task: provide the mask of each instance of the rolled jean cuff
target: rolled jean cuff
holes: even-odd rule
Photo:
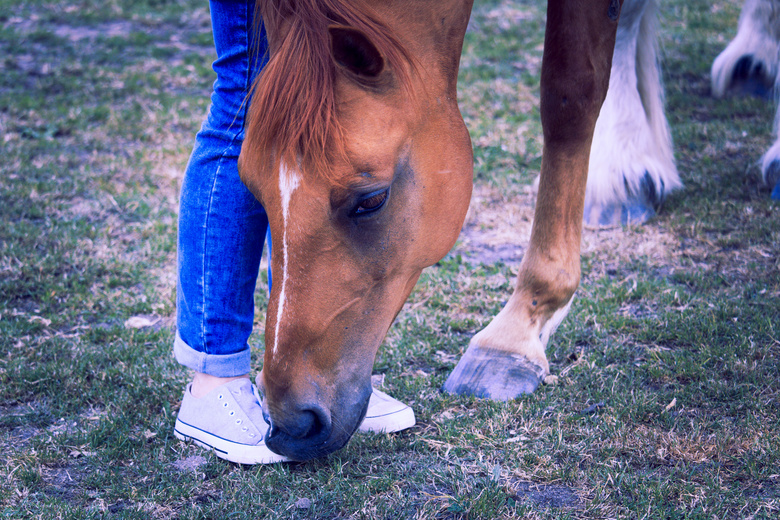
[[[195,350],[186,343],[177,332],[174,343],[174,356],[179,363],[197,372],[203,373],[217,377],[234,377],[248,374],[251,370],[251,357],[250,348],[248,344],[244,350],[234,353],[222,355],[209,354]]]

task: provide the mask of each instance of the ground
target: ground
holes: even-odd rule
[[[475,146],[475,195],[461,238],[451,254],[426,271],[390,331],[376,361],[377,384],[414,407],[419,425],[399,435],[357,435],[344,450],[318,461],[265,467],[239,467],[175,439],[171,430],[188,374],[171,359],[177,193],[193,137],[207,108],[213,55],[206,4],[190,0],[0,2],[0,447],[0,516],[19,518],[777,518],[780,503],[780,209],[761,182],[757,160],[771,141],[772,104],[742,96],[716,101],[709,96],[709,65],[735,32],[739,2],[662,0],[662,43],[668,107],[684,189],[671,197],[653,222],[641,227],[584,231],[583,281],[570,315],[551,342],[547,353],[557,382],[507,404],[444,395],[439,389],[473,334],[486,325],[508,297],[530,232],[541,148],[537,98],[545,4],[539,0],[477,2],[464,50],[459,91],[462,110]],[[254,360],[261,365],[265,284],[258,286]]]

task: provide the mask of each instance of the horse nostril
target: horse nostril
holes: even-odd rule
[[[324,410],[318,407],[311,407],[313,408],[301,410],[294,414],[286,414],[281,421],[277,421],[273,422],[268,435],[269,438],[277,437],[281,435],[285,435],[292,439],[302,440],[305,439],[309,440],[328,437],[330,433],[330,422],[329,417]]]
[[[293,437],[302,438],[311,438],[316,437],[321,433],[324,428],[323,423],[315,412],[310,410],[304,410],[299,414],[300,418],[299,423],[299,431],[304,432],[300,435],[296,435]]]

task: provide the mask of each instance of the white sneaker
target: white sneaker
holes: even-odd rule
[[[265,444],[264,437],[269,427],[263,418],[261,407],[254,387],[248,379],[238,379],[220,386],[201,398],[195,398],[191,393],[191,384],[187,386],[174,428],[174,435],[181,440],[191,440],[203,447],[213,451],[219,457],[239,464],[266,464],[290,460],[273,452]]]
[[[401,431],[411,427],[416,424],[415,416],[413,410],[407,405],[393,398],[385,393],[373,388],[370,398],[365,418],[359,427],[360,432],[388,433]]]

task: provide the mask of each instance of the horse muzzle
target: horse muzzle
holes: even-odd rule
[[[361,423],[365,415],[370,395],[370,387],[364,397],[354,402],[330,406],[310,400],[303,402],[296,402],[290,399],[284,399],[282,405],[276,404],[270,407],[267,396],[263,403],[263,410],[270,428],[265,440],[268,447],[273,451],[294,460],[303,461],[324,456],[344,447]]]

